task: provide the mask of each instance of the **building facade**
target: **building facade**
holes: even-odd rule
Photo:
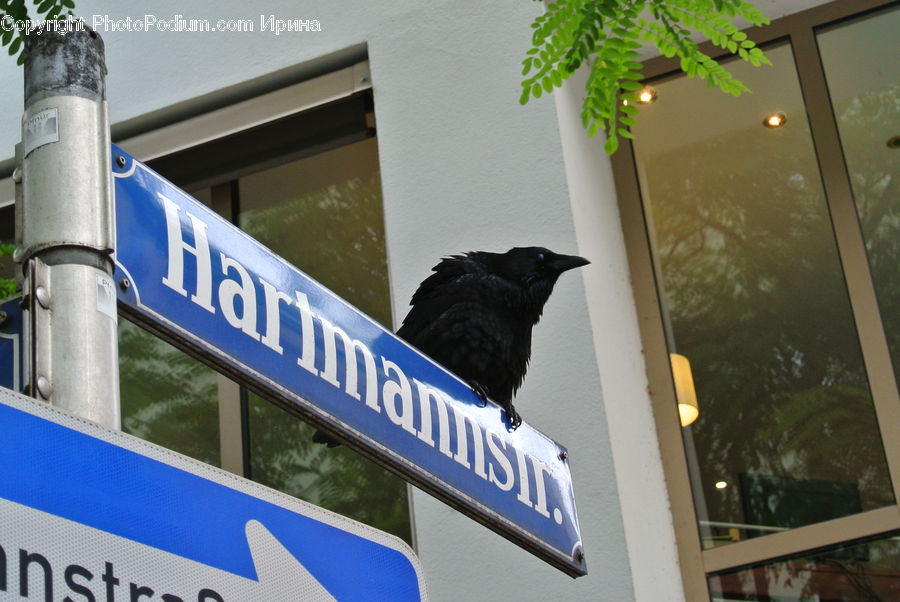
[[[588,258],[592,265],[561,278],[534,334],[532,365],[515,404],[527,421],[568,448],[589,575],[573,580],[463,515],[347,451],[312,445],[309,426],[122,319],[120,337],[123,428],[128,432],[391,532],[411,542],[422,561],[433,600],[900,600],[900,403],[897,392],[900,339],[898,131],[897,3],[880,0],[756,2],[774,24],[750,33],[774,62],[770,68],[728,65],[753,91],[736,99],[708,89],[663,58],[647,58],[645,72],[656,99],[641,108],[633,140],[610,158],[581,128],[582,73],[550,97],[518,106],[519,72],[540,3],[506,0],[475,3],[272,2],[262,11],[239,2],[118,4],[81,0],[76,10],[106,41],[108,99],[114,141],[390,329],[400,323],[414,289],[440,257],[461,252],[538,245]],[[22,72],[11,59],[1,64],[0,239],[13,238],[12,149],[21,136]],[[679,403],[695,407],[693,419],[679,413]]]

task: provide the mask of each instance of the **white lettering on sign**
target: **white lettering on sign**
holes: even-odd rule
[[[504,440],[499,433],[481,429],[477,420],[458,405],[448,403],[442,392],[414,378],[410,380],[398,364],[383,356],[376,357],[368,346],[311,309],[307,295],[300,291],[280,291],[271,283],[259,278],[260,294],[250,273],[238,259],[219,253],[217,258],[223,278],[213,295],[213,260],[206,234],[208,225],[189,212],[185,212],[191,227],[182,227],[179,206],[158,192],[162,203],[167,228],[168,270],[161,283],[182,296],[188,297],[188,287],[192,288],[191,301],[211,313],[216,314],[215,299],[227,324],[276,353],[283,355],[285,336],[299,342],[297,366],[342,391],[375,413],[384,413],[392,424],[424,444],[433,448],[504,492],[512,491],[518,484],[517,500],[545,518],[550,518],[545,479],[551,471],[545,464]],[[299,332],[282,332],[281,307],[295,306],[300,315]],[[187,256],[194,257],[196,278],[186,283],[184,264]],[[264,333],[257,332],[257,315],[264,311]],[[343,373],[339,372],[338,347],[345,358]],[[552,518],[561,525],[562,513],[555,508]],[[456,438],[451,439],[451,409]],[[324,357],[316,357],[321,349]]]
[[[196,293],[191,296],[191,300],[209,312],[215,313],[215,308],[211,305],[212,278],[210,250],[206,234],[207,224],[189,212],[187,215],[191,222],[195,242],[193,246],[183,240],[177,205],[162,194],[158,194],[164,205],[167,228],[168,252],[168,275],[162,279],[162,283],[183,296],[188,296],[183,282],[184,260],[182,250],[195,256],[197,264]]]

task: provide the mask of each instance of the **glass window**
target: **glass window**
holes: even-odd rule
[[[4,250],[10,250],[9,254],[5,252],[0,252],[0,279],[5,280],[13,280],[15,277],[15,265],[12,259],[11,247],[15,241],[15,226],[14,207],[11,205],[6,207],[0,208],[0,245],[4,245]],[[10,291],[8,288],[4,288],[4,283],[0,280],[0,299],[5,299]]]
[[[217,386],[218,378],[216,372],[150,333],[124,319],[119,319],[120,393],[123,431],[210,464],[220,467],[220,452]]]
[[[897,54],[897,33],[900,29],[900,10],[895,9],[823,31],[817,38],[862,231],[866,246],[896,376],[900,380],[900,272],[898,268],[900,253],[900,62],[883,59]]]
[[[375,138],[370,139],[239,178],[239,225],[249,234],[384,325],[390,327],[391,318],[380,182]],[[344,447],[330,448],[312,443],[313,428],[252,393],[249,397],[250,474],[254,480],[411,540],[406,485],[402,480]]]
[[[813,601],[850,602],[870,601],[875,602],[900,600],[900,538],[896,533],[872,541],[858,542],[805,554],[801,556],[713,576],[708,579],[712,601],[766,601],[789,602]]]
[[[861,353],[790,46],[785,44],[766,49],[775,67],[757,69],[738,61],[728,66],[753,92],[734,99],[683,77],[656,83],[657,100],[643,107],[635,134],[635,160],[655,265],[669,352],[688,358],[700,415],[682,430],[703,543],[706,548],[894,504],[894,499]],[[767,116],[780,112],[786,119],[779,128],[763,124]]]

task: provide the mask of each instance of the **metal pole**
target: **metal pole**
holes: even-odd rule
[[[62,34],[53,30],[25,37],[25,112],[23,117],[20,174],[22,189],[16,259],[24,264],[30,325],[29,376],[31,395],[110,428],[120,429],[116,296],[111,273],[115,237],[110,160],[110,140],[105,93],[104,44],[96,33],[87,29]]]

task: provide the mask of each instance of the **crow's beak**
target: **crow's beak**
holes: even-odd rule
[[[558,255],[551,261],[551,266],[559,273],[575,268],[583,266],[591,263],[586,259],[580,256]]]

